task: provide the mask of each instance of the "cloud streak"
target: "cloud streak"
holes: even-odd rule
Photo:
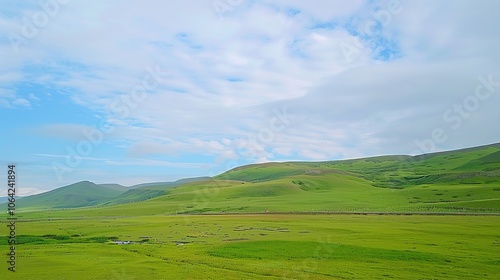
[[[244,1],[221,15],[210,1],[165,2],[149,0],[144,2],[92,1],[71,1],[59,5],[59,9],[37,33],[15,50],[7,37],[0,41],[0,49],[6,60],[0,67],[0,104],[4,117],[18,116],[16,122],[8,125],[15,131],[30,131],[36,146],[29,146],[25,133],[17,132],[12,141],[31,151],[13,150],[9,156],[12,160],[29,158],[31,154],[66,155],[66,145],[74,145],[85,139],[84,131],[97,128],[104,122],[113,129],[85,158],[107,158],[107,162],[86,161],[61,182],[46,178],[46,183],[52,186],[71,182],[86,175],[104,178],[96,169],[106,170],[118,177],[118,168],[135,164],[135,169],[122,169],[138,178],[146,172],[150,178],[200,175],[222,172],[230,165],[273,160],[326,160],[386,154],[408,154],[424,150],[417,144],[431,137],[435,129],[442,129],[448,138],[435,144],[436,151],[497,142],[500,136],[492,127],[500,116],[495,106],[500,100],[500,90],[495,84],[500,78],[499,58],[500,40],[497,35],[498,18],[495,13],[500,7],[495,1],[372,1]],[[42,9],[35,0],[24,4],[8,3],[0,16],[0,32],[22,32],[23,18],[33,19]],[[475,91],[482,76],[493,79],[491,95],[466,117],[455,110],[455,105],[464,103]],[[133,91],[155,67],[164,72],[158,85],[132,106],[125,105]],[[275,112],[284,108],[288,111],[291,121],[282,129],[270,129]],[[113,105],[118,100],[128,108],[127,114]],[[150,175],[145,166],[163,167]],[[46,156],[45,165],[53,163]]]

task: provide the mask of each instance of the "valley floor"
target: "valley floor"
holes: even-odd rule
[[[184,215],[174,216],[158,215],[121,218],[95,218],[56,220],[18,221],[17,226],[18,244],[16,248],[17,260],[17,271],[8,275],[10,279],[236,279],[497,279],[500,262],[500,216],[353,215],[300,215],[248,214],[244,215]],[[133,244],[116,245],[115,240],[137,242]],[[0,245],[7,247],[7,237],[0,236]]]

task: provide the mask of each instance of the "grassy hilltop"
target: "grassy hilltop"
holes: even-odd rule
[[[89,182],[77,184],[40,195],[21,199],[19,203],[20,216],[32,217],[40,214],[29,210],[41,209],[70,208],[89,206],[84,208],[52,212],[54,216],[95,215],[116,216],[145,214],[186,214],[232,212],[298,212],[321,211],[379,212],[500,212],[500,144],[474,148],[412,157],[408,156],[388,156],[341,161],[268,163],[245,166],[236,168],[213,178],[201,178],[178,184],[169,185],[141,186],[131,189],[111,189],[105,186],[99,186]],[[85,186],[95,195],[101,193],[101,198],[93,198],[92,203],[85,205],[82,195]],[[70,191],[76,186],[80,192],[71,196]]]

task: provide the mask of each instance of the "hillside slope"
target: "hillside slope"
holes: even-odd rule
[[[156,197],[168,194],[169,190],[173,188],[184,184],[206,180],[211,178],[209,177],[197,177],[191,178],[182,179],[172,182],[166,182],[146,183],[132,186],[126,189],[128,190],[117,197],[107,200],[102,203],[104,205],[110,205],[121,204],[144,201]]]
[[[143,201],[117,205],[108,205],[104,207],[74,210],[70,212],[58,211],[57,216],[71,215],[102,216],[142,215],[192,213],[252,212],[338,211],[369,212],[489,212],[500,213],[500,145],[496,144],[468,149],[416,156],[387,156],[350,160],[319,162],[294,162],[258,164],[239,167],[207,180],[192,182],[176,186],[156,197]],[[124,198],[131,194],[123,193]]]
[[[445,152],[413,156],[386,156],[349,160],[318,162],[303,162],[269,163],[239,167],[215,177],[217,179],[257,182],[268,181],[288,177],[293,175],[322,174],[334,173],[341,174],[348,174],[363,178],[371,182],[373,186],[385,188],[402,188],[430,183],[461,184],[476,184],[497,182],[500,177],[500,143],[484,146]]]
[[[125,187],[121,189],[115,186],[109,187],[95,184],[88,181],[84,181],[63,187],[44,193],[19,199],[17,203],[17,209],[36,208],[69,208],[89,206],[96,205],[102,202],[120,195],[126,191]]]
[[[416,156],[385,156],[351,160],[318,162],[293,162],[257,164],[239,167],[217,176],[213,180],[184,185],[171,191],[169,195],[155,199],[167,205],[176,204],[176,213],[194,213],[228,211],[232,212],[277,211],[426,211],[500,212],[500,143],[478,147]]]
[[[104,205],[112,205],[143,201],[149,199],[167,194],[169,189],[184,184],[209,179],[209,177],[198,177],[196,178],[188,178],[170,182],[148,183],[127,187],[117,184],[97,184],[87,181],[80,182],[43,193],[18,199],[17,208],[29,210],[39,209],[76,208],[82,207]],[[0,202],[0,207],[4,207],[7,198]]]

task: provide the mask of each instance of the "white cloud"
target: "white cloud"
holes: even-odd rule
[[[178,162],[171,162],[159,160],[152,160],[138,159],[133,160],[121,161],[110,160],[106,161],[105,160],[105,164],[115,166],[142,166],[140,167],[149,166],[171,167],[182,168],[208,168],[214,165],[209,164],[192,163]]]
[[[28,108],[26,107],[31,107],[31,103],[26,99],[18,96],[15,91],[16,90],[0,88],[0,106],[8,108],[23,107]]]
[[[494,80],[499,80],[500,39],[497,34],[499,4],[494,1],[401,1],[402,12],[389,15],[372,36],[365,35],[366,24],[377,19],[376,13],[387,12],[387,1],[244,1],[232,11],[219,18],[210,1],[147,1],[138,2],[99,1],[71,1],[33,38],[27,41],[15,56],[8,44],[0,45],[0,52],[8,54],[0,67],[0,81],[4,90],[0,90],[0,106],[20,106],[46,98],[45,94],[21,96],[14,89],[16,84],[25,82],[42,83],[56,92],[62,92],[78,105],[86,107],[114,125],[116,131],[109,136],[125,155],[136,157],[202,155],[212,157],[214,162],[254,160],[262,161],[285,158],[324,159],[392,153],[409,153],[416,148],[415,141],[427,138],[436,127],[446,131],[448,138],[438,149],[456,148],[499,141],[498,130],[491,129],[500,116],[495,106],[500,97],[493,94],[455,130],[442,114],[475,92],[479,76],[495,75]],[[110,105],[122,98],[131,97],[132,89],[141,84],[148,69],[158,67],[169,74],[162,77],[162,83],[148,94],[146,99],[128,107],[126,116],[110,109]],[[35,130],[41,135],[80,141],[83,129],[91,129],[91,124],[46,124]],[[285,107],[293,117],[283,129],[274,133],[273,141],[258,141],[259,133],[269,128],[275,109]],[[0,30],[19,32],[21,15],[31,15],[37,8],[36,3],[30,8],[17,10],[11,6],[5,9],[16,16],[0,19]],[[253,157],[241,147],[252,141],[265,150]],[[341,45],[354,46],[354,55],[348,58]],[[129,164],[127,160],[109,159],[112,164]]]
[[[327,21],[339,18],[340,17],[347,17],[361,8],[365,1],[361,0],[348,1],[348,2],[341,0],[332,0],[328,1],[316,0],[305,1],[297,0],[273,0],[271,1],[263,1],[263,2],[276,7],[292,9],[299,11],[311,18],[320,21]]]
[[[31,103],[27,100],[23,98],[18,98],[14,100],[13,99],[12,104],[16,106],[27,107],[31,107]]]
[[[40,98],[35,95],[36,94],[30,93],[28,96],[29,99],[35,101],[40,101]]]

